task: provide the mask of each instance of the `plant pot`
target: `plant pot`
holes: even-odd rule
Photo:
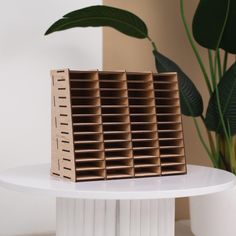
[[[224,236],[222,235],[231,236],[236,236],[236,225],[235,221],[236,217],[236,186],[231,189],[220,193],[197,197],[190,198],[190,206],[191,228],[192,232],[197,236]]]

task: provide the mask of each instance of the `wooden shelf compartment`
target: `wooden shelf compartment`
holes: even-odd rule
[[[121,80],[109,79],[111,80],[107,79],[109,80],[100,80],[100,88],[101,90],[105,89],[114,90],[112,89],[119,90],[124,89],[125,91],[126,87],[126,82],[125,80]]]
[[[81,90],[77,89],[71,89],[70,92],[72,97],[93,97],[95,98],[99,96],[99,89],[95,88],[97,89],[86,89],[82,90],[81,88]]]
[[[173,156],[177,155],[177,156],[179,155],[184,156],[184,147],[168,147],[164,148],[160,148],[160,156],[163,157]]]
[[[122,98],[127,96],[127,91],[126,89],[118,90],[111,90],[105,89],[107,90],[102,90],[100,91],[101,97],[101,98],[108,99],[108,97],[112,97],[117,98],[123,97]]]
[[[165,83],[169,83],[178,82],[177,75],[176,73],[161,73],[159,74],[154,74],[153,76],[154,84],[159,83],[157,82],[161,83],[163,82]]]
[[[106,160],[106,169],[117,169],[132,168],[133,166],[133,162],[132,158],[128,158],[126,159],[112,159]]]
[[[169,90],[171,91],[165,90],[167,91],[163,90],[162,91],[160,90],[158,91],[157,89],[155,92],[155,96],[158,97],[169,98],[174,99],[179,98],[179,91],[177,90],[173,91]]]
[[[98,170],[92,170],[82,171],[78,171],[76,174],[76,181],[83,181],[96,180],[100,180],[105,179],[105,170],[100,169]]]
[[[135,168],[135,177],[139,177],[152,176],[157,176],[161,175],[161,171],[159,166],[154,166],[156,167],[145,167]]]
[[[87,124],[85,123],[92,124],[100,124],[102,123],[101,116],[99,115],[97,116],[85,115],[83,116],[72,116],[73,124]]]
[[[171,139],[171,138],[175,139],[177,138],[181,138],[183,137],[182,132],[182,130],[171,130],[173,131],[167,130],[169,131],[161,130],[163,131],[159,130],[158,134],[160,139],[164,139],[166,138]]]
[[[131,149],[132,147],[131,141],[127,140],[120,142],[122,141],[118,142],[108,142],[106,141],[108,140],[104,141],[104,146],[105,150],[116,149],[125,149],[123,148]]]
[[[157,132],[157,125],[154,123],[137,124],[133,124],[131,121],[131,130],[134,131],[138,131],[147,130]]]
[[[164,98],[160,98],[158,97],[154,100],[156,101],[156,105],[159,106],[163,105],[174,106],[179,106],[180,104],[179,99],[177,98],[170,98],[172,99],[166,98],[168,99]]]
[[[128,88],[129,91],[134,91],[138,90],[143,91],[151,91],[153,90],[153,86],[152,79],[150,76],[144,76],[149,78],[148,79],[147,81],[145,78],[144,79],[141,84],[139,79],[137,84],[137,80],[132,80],[132,76],[130,79],[130,76],[127,76],[127,80]],[[143,76],[140,77],[142,78],[143,78]],[[137,76],[139,77],[141,76]]]
[[[99,88],[98,80],[85,81],[87,80],[82,81],[70,80],[70,86],[72,91],[75,90],[98,90]]]
[[[107,170],[107,174],[106,179],[116,179],[125,178],[129,178],[133,177],[133,168],[129,167],[125,168],[117,169],[109,169]]]
[[[131,135],[130,131],[127,131],[123,133],[122,132],[120,133],[113,133],[115,132],[109,133],[104,133],[104,143],[108,142],[112,142],[112,140],[127,140],[127,141],[131,140]]]
[[[180,156],[172,157],[161,158],[161,165],[164,166],[170,166],[181,165],[185,164],[185,159],[184,155],[181,156],[180,154]]]
[[[159,141],[160,147],[173,146],[184,146],[184,143],[182,138],[176,138],[178,139],[174,138],[170,138],[168,139],[160,140],[159,138]]]
[[[177,82],[167,83],[160,82],[156,81],[158,82],[154,83],[154,86],[155,90],[165,90],[174,91],[178,91],[178,86]]]
[[[86,161],[84,162],[91,160],[103,160],[105,159],[104,152],[103,150],[97,150],[99,151],[89,152],[79,152],[75,153],[75,162],[82,162]]]
[[[78,132],[83,133],[89,132],[93,133],[102,132],[102,124],[94,124],[96,125],[92,124],[94,125],[87,125],[73,126],[73,128],[74,132]]]
[[[126,105],[127,103],[127,97],[110,97],[108,98],[102,98],[103,107],[104,106],[111,106],[115,105],[113,106],[120,105]]]
[[[142,122],[147,122],[154,123],[158,122],[156,120],[156,114],[151,114],[147,115],[143,115],[135,116],[131,116],[132,123],[135,124],[137,121],[137,123]]]
[[[146,167],[151,166],[149,167],[154,166],[160,166],[160,158],[157,158],[157,156],[155,156],[151,158],[138,158],[134,159],[134,167]]]
[[[158,117],[158,123],[161,122],[181,122],[181,115],[179,114],[159,114],[157,115]]]
[[[128,88],[128,93],[130,98],[135,97],[137,97],[141,99],[142,98],[144,99],[150,97],[153,93],[153,91],[152,90],[144,91],[146,90],[142,91],[132,91],[131,89],[131,92]]]
[[[174,130],[181,131],[182,129],[182,124],[180,123],[158,123],[158,130],[163,130],[167,131],[170,130]]]
[[[124,131],[125,132],[129,132],[130,126],[129,122],[128,124],[124,124],[114,125],[115,124],[105,125],[103,127],[103,131],[105,132],[109,132],[109,131],[113,133],[116,132],[116,133],[120,131],[120,132]]]
[[[129,123],[130,119],[128,115],[126,114],[123,115],[123,114],[119,116],[115,115],[116,116],[112,115],[114,116],[103,116],[102,121],[103,119],[103,124],[112,123],[121,123],[125,124]]]
[[[78,106],[76,107],[72,107],[72,115],[80,114],[81,115],[89,115],[90,113],[91,117],[93,115],[99,115],[101,113],[101,109],[100,106],[91,107],[85,106],[87,107],[82,107]]]
[[[74,143],[74,148],[76,153],[77,150],[78,152],[84,150],[99,150],[103,149],[103,141],[97,142],[90,142],[89,140],[86,142],[78,142]]]
[[[135,149],[137,147],[159,147],[159,143],[157,138],[155,139],[150,138],[149,140],[145,139],[139,140],[133,140],[133,149]]]
[[[100,98],[94,97],[96,98],[91,97],[90,98],[86,98],[86,99],[77,98],[71,99],[71,101],[72,107],[81,106],[82,108],[82,106],[86,107],[84,106],[91,107],[96,107],[100,105]]]
[[[158,147],[152,147],[154,148],[139,149],[133,150],[134,159],[137,158],[153,157],[160,158],[160,151]]]
[[[107,114],[113,114],[113,116],[116,116],[116,114],[124,114],[124,115],[128,114],[129,108],[127,107],[102,107],[102,114],[103,116]]]
[[[122,149],[124,150],[118,149],[114,150],[113,148],[113,150],[109,149],[110,150],[105,150],[105,158],[106,160],[110,158],[114,159],[117,158],[121,158],[119,157],[125,158],[126,156],[127,160],[129,158],[133,158],[132,154],[132,150],[130,149]]]
[[[181,110],[180,112],[180,107],[162,107],[158,106],[156,107],[158,114],[158,115],[163,114],[175,114],[173,115],[177,114],[180,114]]]
[[[130,108],[129,110],[131,115],[134,114],[155,114],[155,108],[156,110],[155,106],[146,107],[146,106],[144,107],[130,107]]]
[[[104,160],[97,160],[93,161],[90,161],[76,162],[76,170],[77,172],[82,171],[92,170],[105,169],[105,164]]]
[[[132,73],[134,72],[126,72],[127,81],[128,85],[130,83],[137,83],[141,82],[142,83],[146,83],[151,82],[152,84],[152,73],[148,72]]]
[[[161,169],[161,174],[164,175],[170,175],[181,174],[186,173],[186,165],[184,164],[180,165],[176,165],[168,166],[162,166]]]

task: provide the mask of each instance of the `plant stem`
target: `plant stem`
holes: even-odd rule
[[[158,51],[155,43],[150,37],[151,36],[147,36],[147,39],[150,41],[154,51]]]
[[[188,39],[196,57],[203,74],[209,93],[210,95],[212,92],[212,90],[208,75],[206,71],[205,67],[198,51],[195,44],[190,32],[185,16],[184,9],[184,5],[183,0],[180,0],[180,4],[181,16],[184,26]]]
[[[213,153],[212,154],[209,148],[208,148],[206,143],[205,142],[200,130],[198,123],[195,117],[193,117],[194,124],[199,138],[205,150],[210,158],[212,162],[214,167],[217,167],[217,164],[214,158],[214,155],[212,155]]]
[[[222,40],[223,35],[226,25],[229,13],[230,1],[231,0],[228,0],[227,8],[223,26],[220,33],[219,38],[217,42],[217,45],[215,55],[214,71],[214,75],[216,75],[212,78],[214,78],[213,82],[214,84],[213,88],[214,88],[216,93],[216,97],[217,105],[221,122],[224,132],[225,138],[226,136],[226,141],[229,142],[230,135],[228,133],[224,119],[222,110],[220,101],[219,92],[219,91],[216,80],[217,60],[217,56],[221,40]]]
[[[214,91],[214,85],[216,82],[215,83],[216,79],[216,74],[215,69],[213,63],[213,59],[212,52],[209,48],[208,51],[208,56],[210,69],[211,77],[211,81],[213,89]]]
[[[211,133],[207,128],[206,124],[205,123],[205,119],[202,114],[201,116],[200,116],[205,128],[207,134],[210,147],[211,151],[212,159],[210,160],[214,159],[214,161],[212,161],[215,167],[219,168],[221,166],[220,159],[220,153],[218,152],[217,145],[216,147]]]
[[[223,73],[224,75],[227,69],[228,56],[228,52],[225,51],[224,53],[224,57],[223,68]]]
[[[214,69],[212,56],[212,52],[209,48],[208,50],[208,54],[209,64],[211,76],[212,78],[214,75]]]
[[[218,70],[218,81],[222,78],[222,74],[221,63],[220,50],[218,49],[216,53],[217,58]]]

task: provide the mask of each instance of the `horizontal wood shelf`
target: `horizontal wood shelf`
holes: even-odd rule
[[[186,174],[186,165],[178,85],[177,73],[168,73],[156,74],[149,72],[143,72],[139,73],[122,71],[118,72],[110,71],[73,71],[66,69],[64,70],[55,70],[51,72],[52,82],[52,155],[51,174],[72,181],[93,181],[97,180],[146,177],[168,175]]]

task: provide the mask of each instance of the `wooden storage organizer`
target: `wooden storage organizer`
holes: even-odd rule
[[[51,72],[52,78],[52,160],[51,171],[52,175],[59,176],[76,182],[81,181],[112,179],[179,174],[186,174],[186,167],[182,125],[177,77],[176,73],[154,74],[150,72],[139,73],[90,71],[72,71],[67,70],[56,70]]]

